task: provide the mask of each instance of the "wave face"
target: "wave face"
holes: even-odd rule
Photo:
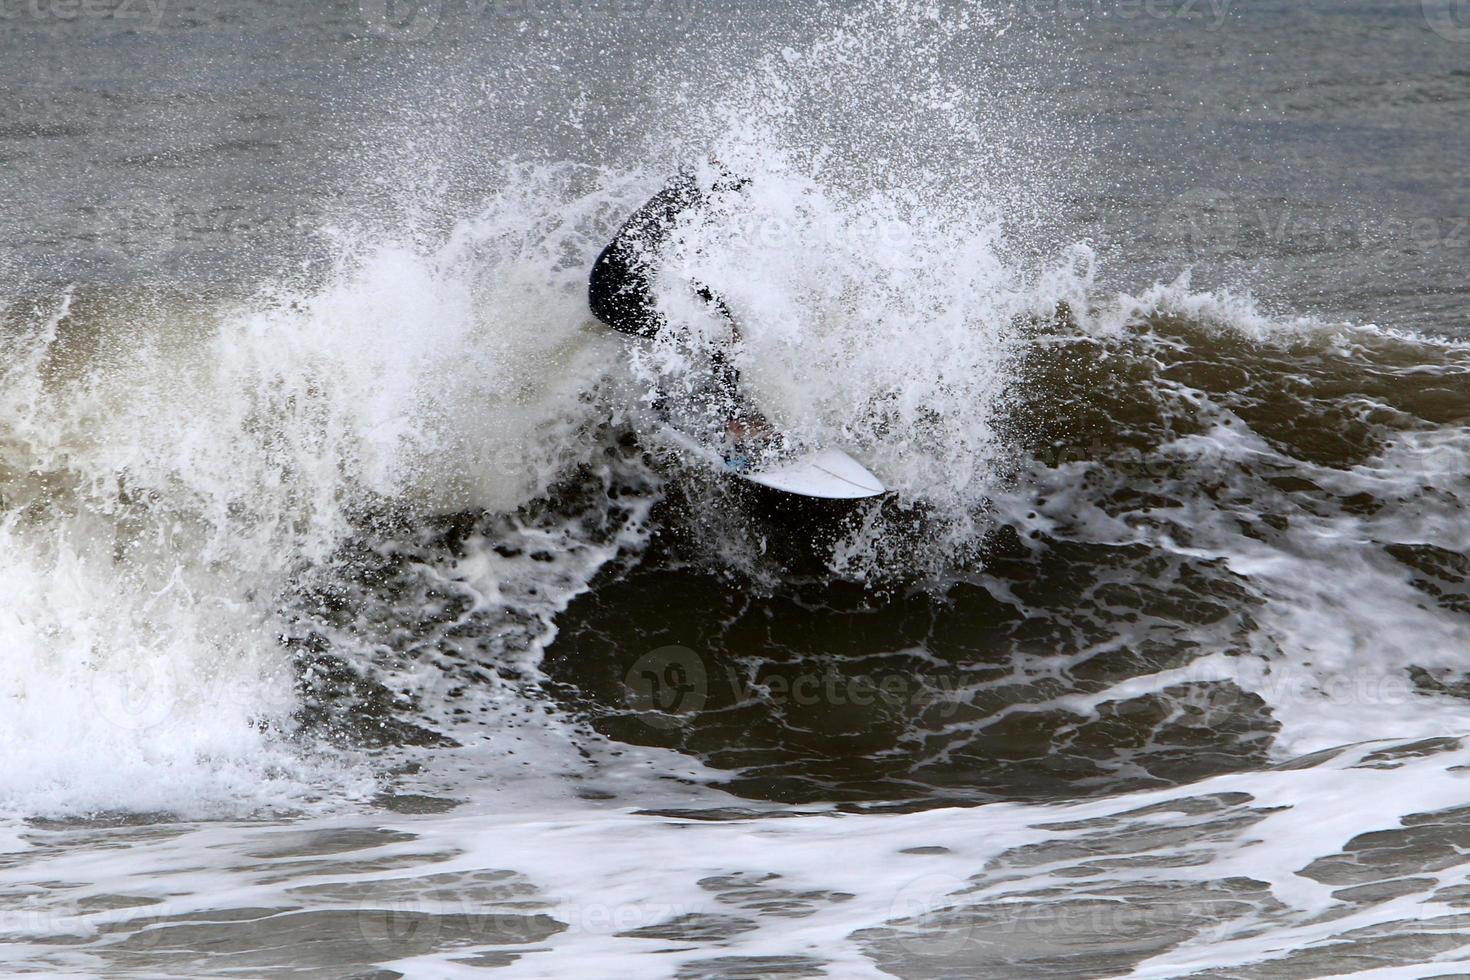
[[[1153,67],[1118,92],[1092,83],[1147,35],[1169,79],[1291,38],[1351,52],[1372,9],[1158,17],[1039,20],[1034,6],[876,2],[851,11],[753,4],[688,19],[568,8],[546,17],[494,4],[286,16],[276,8],[179,14],[162,36],[232,95],[194,101],[146,86],[119,40],[111,94],[80,90],[4,137],[23,178],[58,153],[105,145],[110,203],[74,186],[75,213],[30,200],[6,226],[30,252],[0,259],[0,727],[0,933],[28,969],[147,975],[398,970],[426,977],[503,964],[549,975],[661,970],[676,976],[1314,976],[1463,959],[1465,733],[1470,730],[1470,355],[1447,261],[1455,225],[1379,221],[1329,208],[1289,160],[1237,187],[1212,170],[1184,189],[1167,176],[1197,153]],[[719,292],[741,325],[732,359],[752,397],[795,446],[844,445],[895,491],[857,508],[797,507],[724,480],[666,438],[668,411],[708,415],[709,348],[728,333],[690,284]],[[751,182],[683,220],[654,260],[656,302],[670,326],[651,344],[612,335],[586,311],[586,270],[620,223],[678,165],[712,156]],[[1443,105],[1403,82],[1393,99],[1338,65],[1308,67],[1332,85],[1280,110],[1270,146],[1306,146],[1341,105],[1441,133]],[[79,21],[46,34],[59,58],[110,25]],[[1209,149],[1232,170],[1250,136],[1216,125]],[[1346,148],[1320,165],[1351,175],[1363,164]],[[260,66],[280,59],[314,70],[282,80]]]

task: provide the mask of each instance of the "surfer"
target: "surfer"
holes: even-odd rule
[[[736,176],[712,156],[708,161],[716,176],[706,185],[693,168],[683,168],[667,182],[664,188],[637,211],[623,225],[595,262],[589,277],[589,305],[592,313],[607,326],[631,336],[653,339],[667,323],[657,308],[652,283],[653,263],[684,215],[707,208],[712,193],[742,189],[750,180]],[[727,433],[735,443],[770,429],[765,420],[739,397],[739,375],[730,360],[730,349],[741,340],[738,324],[724,300],[700,282],[690,283],[696,293],[730,325],[729,348],[716,348],[710,355],[720,399],[719,409],[727,420]]]
[[[887,493],[882,483],[862,465],[838,447],[803,451],[793,447],[784,434],[776,431],[741,395],[739,376],[732,362],[733,349],[742,341],[740,327],[725,301],[704,283],[693,280],[688,288],[729,325],[729,339],[710,352],[715,394],[712,413],[705,417],[716,431],[723,420],[725,445],[717,455],[726,470],[753,484],[798,497],[835,501],[869,499]],[[711,156],[708,169],[685,168],[667,182],[663,189],[630,217],[598,257],[589,276],[588,299],[592,313],[609,327],[637,338],[654,339],[668,324],[657,306],[653,283],[660,258],[685,219],[711,217],[718,195],[742,189],[750,180],[736,176]],[[713,448],[673,425],[668,427],[673,444],[690,450],[696,458],[714,456]]]

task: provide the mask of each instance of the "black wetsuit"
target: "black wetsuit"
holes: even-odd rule
[[[599,256],[589,276],[589,307],[599,320],[618,331],[643,338],[654,338],[666,323],[658,311],[651,281],[651,264],[672,233],[680,217],[688,211],[706,206],[707,195],[692,169],[685,169],[669,180],[663,189],[630,217]],[[731,419],[740,419],[748,414],[739,390],[739,375],[724,347],[717,347],[709,352],[710,365],[718,392],[717,402],[711,407]],[[696,294],[715,307],[731,325],[733,341],[735,337],[734,317],[722,299],[700,283],[690,283]],[[742,189],[749,181],[726,173],[714,184],[714,191]]]
[[[682,171],[667,183],[664,189],[630,217],[594,264],[589,280],[589,304],[593,315],[616,331],[652,339],[663,325],[663,319],[657,311],[650,278],[650,263],[667,239],[682,213],[703,204],[704,196],[691,171]]]

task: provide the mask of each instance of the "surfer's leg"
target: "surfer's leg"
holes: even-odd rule
[[[702,283],[694,282],[695,293],[714,309],[728,324],[731,332],[728,346],[717,346],[711,351],[710,362],[714,378],[717,403],[715,408],[719,416],[726,419],[728,431],[732,439],[744,439],[743,417],[746,413],[740,391],[740,375],[732,360],[734,346],[740,341],[740,332],[733,314],[723,299]]]
[[[740,374],[733,361],[734,347],[741,341],[738,325],[723,302],[717,301],[721,311],[729,321],[731,329],[731,340],[728,347],[717,347],[711,352],[710,361],[716,386],[717,411],[726,421],[726,433],[733,442],[743,442],[752,438],[762,438],[770,434],[771,426],[759,410],[752,406],[742,391]]]
[[[743,414],[742,399],[740,393],[740,378],[738,370],[733,363],[726,350],[718,348],[712,352],[710,360],[715,382],[720,414],[729,419],[735,419]]]

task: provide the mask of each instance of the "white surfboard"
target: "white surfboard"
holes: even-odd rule
[[[751,472],[732,471],[750,482],[784,492],[824,499],[859,499],[878,496],[886,492],[886,488],[872,473],[841,449],[825,449],[770,468]]]
[[[824,449],[752,468],[742,460],[725,456],[670,425],[665,425],[662,430],[676,444],[688,453],[748,482],[786,493],[818,499],[849,500],[876,497],[888,492],[881,481],[847,453],[839,449]]]

